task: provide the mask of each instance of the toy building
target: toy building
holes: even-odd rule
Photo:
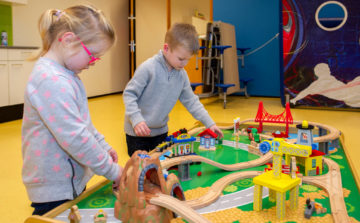
[[[313,136],[312,131],[314,128],[314,126],[313,125],[309,125],[307,121],[305,120],[300,124],[296,125],[297,130],[298,128],[297,139],[297,144],[304,145],[312,146],[313,148]]]
[[[313,148],[312,153],[309,157],[299,157],[297,160],[298,165],[299,163],[300,171],[306,176],[308,176],[321,175],[323,170],[323,156],[326,154],[322,152],[314,149]]]
[[[173,143],[177,145],[175,146],[174,147],[174,155],[176,156],[187,155],[193,153],[194,153],[193,146],[194,141],[196,141],[196,138],[192,136],[187,133],[183,133],[173,139]]]
[[[318,147],[313,142],[313,135],[312,131],[315,127],[313,125],[309,125],[307,121],[305,120],[301,123],[303,124],[296,125],[297,129],[298,129],[297,140],[297,144],[302,145],[311,146],[312,150],[311,156],[307,157],[300,157],[297,159],[297,163],[299,164],[301,172],[303,172],[305,176],[312,176],[322,174],[323,168],[323,159],[322,159],[325,154],[324,152],[314,149],[314,148]]]
[[[215,141],[216,143],[217,134],[212,131],[213,130],[207,129],[197,135],[200,137],[200,143],[199,150],[216,150]]]

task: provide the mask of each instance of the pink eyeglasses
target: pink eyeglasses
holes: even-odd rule
[[[94,56],[88,49],[81,40],[80,42],[82,46],[89,56],[90,57],[90,61],[88,63],[89,65],[93,65],[97,60],[100,60],[100,58]]]
[[[80,42],[82,46],[89,56],[90,57],[90,61],[88,63],[89,65],[93,65],[96,61],[100,60],[100,58],[94,56],[88,49],[82,41],[78,38],[78,39]],[[57,39],[59,40],[60,43],[62,40],[62,38]]]

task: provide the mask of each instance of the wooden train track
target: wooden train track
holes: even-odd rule
[[[203,162],[219,168],[228,171],[234,171],[249,168],[263,165],[271,161],[272,157],[272,153],[268,153],[259,158],[251,161],[244,162],[233,164],[222,164],[209,159],[201,156],[195,155],[190,155],[177,157],[166,160],[162,162],[161,163],[162,168],[167,169],[171,167],[182,163],[187,161],[198,162]]]
[[[166,208],[181,216],[186,220],[191,223],[210,223],[210,221],[205,218],[188,205],[186,201],[181,201],[171,196],[163,194],[157,194],[152,198],[150,199],[150,203],[153,204]]]
[[[222,192],[226,186],[237,181],[241,179],[252,178],[259,175],[263,173],[262,171],[247,171],[243,172],[238,172],[230,174],[218,180],[214,183],[213,183],[208,192],[204,195],[196,199],[186,201],[187,204],[191,207],[195,209],[197,209],[205,207],[209,205],[218,199],[222,194]]]
[[[325,157],[324,160],[327,165],[329,169],[328,173],[320,176],[303,176],[303,182],[316,186],[321,188],[327,192],[329,196],[332,216],[333,216],[334,222],[339,222],[344,223],[351,222],[347,212],[343,194],[341,176],[339,165],[334,161]]]

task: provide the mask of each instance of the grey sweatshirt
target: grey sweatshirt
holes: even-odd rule
[[[84,86],[76,74],[53,61],[46,58],[40,58],[35,65],[26,88],[22,129],[22,148],[23,162],[22,177],[31,201],[39,203],[69,199],[73,199],[82,192],[86,184],[94,173],[102,175],[111,180],[115,180],[119,173],[119,166],[113,162],[108,152],[111,148],[101,134],[97,132],[90,119],[86,93]]]
[[[179,70],[173,69],[169,72],[162,50],[160,52],[147,60],[138,67],[133,77],[129,82],[124,90],[123,97],[126,109],[125,116],[124,127],[126,134],[136,136],[133,128],[141,121],[145,121],[151,131],[151,136],[156,136],[167,132],[168,128],[167,123],[169,119],[168,115],[178,100],[184,105],[194,118],[202,122],[208,128],[215,124],[199,100],[198,96],[193,93],[186,71],[183,69]]]

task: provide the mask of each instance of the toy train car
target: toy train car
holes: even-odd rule
[[[174,144],[172,141],[168,141],[164,142],[158,145],[155,149],[157,152],[162,152]]]
[[[175,138],[184,133],[187,133],[188,132],[186,128],[181,128],[183,129],[180,129],[177,131],[171,134],[170,136],[173,136]]]

